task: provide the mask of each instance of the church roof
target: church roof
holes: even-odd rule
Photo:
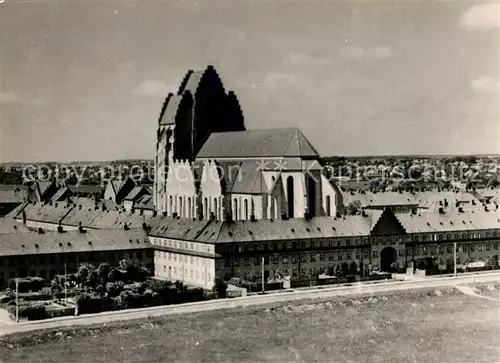
[[[318,158],[319,154],[298,128],[284,128],[280,129],[270,129],[230,132],[212,133],[197,155],[198,158],[234,158],[257,157],[295,157]]]
[[[234,179],[232,187],[229,191],[232,193],[243,194],[259,194],[268,192],[267,187],[263,178],[262,172],[259,168],[259,165],[253,160],[251,161],[246,161],[242,162],[238,169],[238,172],[235,179]]]

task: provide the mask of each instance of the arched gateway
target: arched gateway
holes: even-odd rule
[[[391,269],[391,265],[395,262],[397,261],[397,252],[395,248],[391,247],[386,247],[381,251],[380,256],[380,265],[381,271],[385,272],[389,272]]]

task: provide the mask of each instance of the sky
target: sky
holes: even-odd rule
[[[338,155],[447,154],[500,153],[499,78],[499,4],[494,2],[334,1],[285,2],[276,0],[246,2],[196,1],[38,1],[6,0],[0,4],[0,161],[63,161],[153,158],[159,111],[168,92],[175,92],[188,69],[201,69],[214,64],[227,90],[234,90],[242,106],[247,129],[299,127],[323,156]]]

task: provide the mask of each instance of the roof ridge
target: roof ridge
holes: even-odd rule
[[[294,136],[297,135],[295,130],[295,132],[292,135],[288,141],[288,142],[284,149],[283,153],[284,155],[282,156],[286,156],[287,151],[290,146],[291,143]],[[297,141],[299,149],[299,155],[301,155],[300,145],[301,144]]]

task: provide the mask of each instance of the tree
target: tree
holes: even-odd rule
[[[358,200],[356,200],[352,202],[348,204],[348,205],[346,208],[346,213],[349,215],[354,215],[358,213],[361,209],[362,206],[360,201]]]

